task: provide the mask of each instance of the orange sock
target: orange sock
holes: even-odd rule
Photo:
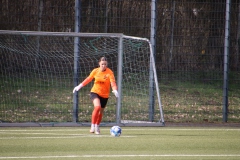
[[[94,106],[94,109],[92,113],[92,124],[96,124],[98,119],[99,114],[101,107],[100,106],[96,106],[95,108]]]
[[[103,114],[99,113],[96,123],[98,126],[100,124],[103,116]]]

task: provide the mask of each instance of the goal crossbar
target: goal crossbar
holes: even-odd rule
[[[76,37],[125,37],[123,36],[128,37],[130,36],[125,36],[124,34],[120,33],[83,33],[67,32],[52,32],[36,31],[20,31],[4,30],[0,30],[0,34],[4,34],[21,35],[27,35],[44,36],[58,36],[63,37],[61,36]]]

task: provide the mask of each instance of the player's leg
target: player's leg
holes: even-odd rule
[[[95,125],[95,134],[100,134],[100,123],[102,119],[103,115],[104,108],[103,109],[102,107],[98,113],[97,119]]]
[[[106,106],[108,99],[109,98],[103,98],[99,96],[101,107],[97,120],[97,122],[95,126],[95,132],[96,134],[100,134],[100,131],[99,126],[102,120],[104,110]]]
[[[101,106],[100,99],[99,99],[97,94],[93,93],[91,93],[90,96],[93,102],[94,108],[93,112],[92,113],[91,127],[90,132],[93,133],[95,132],[95,128],[97,124],[98,117],[101,110]]]
[[[105,108],[108,100],[108,98],[105,98],[99,97],[100,99],[101,109],[99,113],[99,115],[97,121],[97,125],[99,125],[101,123],[104,111]]]
[[[99,114],[96,124],[99,125],[100,125],[101,121],[103,116],[104,108],[101,108]]]
[[[95,132],[96,134],[100,134],[94,131],[97,129],[95,129],[97,126],[97,122],[99,115],[99,114],[101,110],[100,102],[98,98],[95,98],[93,101],[94,105],[94,109],[92,113],[92,119],[90,132],[93,133]]]

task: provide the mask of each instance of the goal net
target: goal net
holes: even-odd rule
[[[32,122],[45,123],[54,122],[58,123],[75,122],[81,124],[90,122],[93,108],[89,95],[93,82],[84,87],[77,94],[72,94],[73,88],[87,77],[94,68],[98,67],[98,60],[104,55],[108,60],[108,67],[113,70],[116,78],[120,96],[117,100],[111,93],[103,117],[102,124],[116,123],[119,124],[129,124],[136,123],[143,124],[155,123],[164,125],[163,111],[162,109],[156,71],[154,57],[152,51],[151,45],[148,39],[128,36],[122,34],[100,33],[80,33],[58,32],[41,32],[19,31],[12,31],[0,30],[0,53],[1,57],[0,68],[1,99],[0,106],[0,121],[13,123],[26,122]]]

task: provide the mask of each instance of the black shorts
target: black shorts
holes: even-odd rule
[[[99,96],[98,94],[91,92],[90,95],[91,100],[95,100],[93,99],[98,98],[100,100],[101,108],[105,108],[108,100],[108,98],[104,98]]]

